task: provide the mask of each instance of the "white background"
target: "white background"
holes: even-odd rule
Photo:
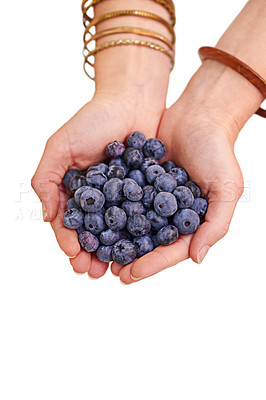
[[[257,116],[252,117],[240,134],[235,150],[245,178],[245,195],[238,206],[228,235],[211,249],[201,267],[189,260],[158,275],[130,286],[124,286],[109,272],[99,281],[90,280],[87,275],[74,274],[68,260],[58,247],[50,226],[42,222],[40,205],[30,186],[30,181],[42,153],[47,138],[78,110],[93,95],[93,85],[82,71],[82,27],[80,1],[47,0],[43,2],[15,0],[11,2],[2,2],[0,15],[1,43],[1,202],[1,217],[2,237],[0,289],[0,398],[4,400],[113,399],[167,399],[192,400],[247,399],[266,400],[266,335],[265,314],[266,304],[265,235],[266,219],[265,150],[266,142],[265,121]],[[175,69],[172,74],[168,101],[169,105],[179,96],[189,78],[200,64],[196,50],[202,45],[213,45],[246,2],[241,0],[195,1],[176,1],[177,25],[177,56]]]

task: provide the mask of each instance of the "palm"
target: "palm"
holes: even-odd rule
[[[60,134],[63,136],[61,140],[64,149],[69,149],[69,157],[73,160],[73,165],[79,168],[87,168],[89,164],[105,159],[105,150],[106,144],[112,141],[117,140],[124,142],[126,138],[132,131],[137,129],[145,131],[147,136],[152,137],[156,135],[161,115],[158,113],[151,114],[147,113],[145,116],[135,112],[130,105],[116,98],[114,99],[96,99],[84,106],[61,130]]]

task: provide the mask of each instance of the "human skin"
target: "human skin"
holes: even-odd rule
[[[124,142],[127,136],[135,130],[143,131],[147,137],[155,137],[164,111],[170,71],[170,60],[166,55],[154,50],[132,46],[121,46],[117,48],[108,49],[97,54],[95,63],[96,87],[93,99],[80,110],[64,125],[48,139],[44,152],[38,167],[32,179],[32,185],[42,203],[44,220],[50,222],[60,247],[70,259],[71,265],[76,272],[83,273],[88,272],[90,277],[98,278],[106,272],[109,263],[101,263],[96,257],[80,249],[77,233],[64,227],[62,221],[67,195],[61,182],[66,170],[74,166],[83,170],[94,163],[105,159],[105,148],[107,143],[117,140]],[[132,9],[140,9],[150,11],[168,19],[169,15],[163,7],[149,0],[132,0],[130,4]],[[140,19],[136,17],[122,17],[101,23],[97,29],[101,30],[116,26],[139,26]],[[109,0],[99,4],[95,9],[96,16],[108,12],[125,8],[125,0]],[[170,39],[169,33],[164,26],[148,19],[141,19],[142,28],[153,30],[162,34]],[[109,42],[122,36],[115,35],[107,38]],[[135,34],[125,36],[135,38]],[[96,43],[101,44],[106,38]]]
[[[155,51],[128,46],[103,51],[96,56],[96,90],[93,100],[85,106],[66,124],[48,140],[45,151],[32,183],[44,206],[45,220],[51,222],[60,246],[68,256],[75,257],[70,261],[76,272],[89,272],[90,277],[100,277],[106,272],[107,264],[99,262],[95,257],[80,250],[76,233],[65,229],[62,224],[62,216],[66,199],[61,182],[64,172],[73,165],[79,168],[84,168],[94,162],[104,159],[104,148],[107,143],[115,139],[123,141],[128,134],[135,130],[143,131],[147,137],[157,136],[164,141],[168,150],[165,159],[172,159],[179,165],[187,169],[192,179],[201,186],[203,193],[209,198],[209,205],[206,221],[199,229],[195,235],[183,236],[174,244],[166,247],[160,246],[152,252],[124,268],[114,262],[111,267],[113,273],[120,276],[121,281],[128,284],[147,277],[190,257],[196,262],[201,262],[208,249],[226,234],[237,202],[243,191],[243,179],[240,168],[234,154],[234,144],[242,127],[263,101],[263,97],[257,89],[237,73],[214,61],[206,61],[194,75],[181,97],[169,110],[165,111],[165,100],[169,76],[169,61],[166,56]],[[251,0],[217,43],[217,47],[229,52],[249,64],[263,76],[266,76],[266,64],[264,59],[266,38],[265,25],[265,0]],[[123,9],[123,1],[111,0],[103,4]],[[152,2],[143,0],[143,9],[151,10]],[[133,25],[140,22],[130,17]],[[154,26],[142,25],[155,30]],[[120,18],[120,26],[124,23]]]
[[[197,263],[201,262],[209,249],[227,233],[236,205],[243,191],[243,177],[234,152],[234,145],[241,129],[258,108],[263,100],[263,96],[255,87],[239,74],[218,62],[209,60],[204,62],[188,84],[183,94],[165,113],[162,119],[158,133],[158,138],[164,141],[168,150],[165,159],[171,159],[187,170],[192,180],[199,184],[203,193],[208,199],[209,205],[205,220],[194,235],[181,236],[176,243],[166,247],[161,246],[150,253],[121,269],[119,265],[113,263],[112,267],[113,273],[119,274],[121,281],[127,284],[153,275],[190,257]],[[243,60],[264,77],[266,77],[266,9],[264,0],[251,0],[245,7],[218,42],[217,47],[230,53]]]

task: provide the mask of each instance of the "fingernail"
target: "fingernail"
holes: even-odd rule
[[[77,256],[76,255],[74,256],[69,256],[69,259],[73,259]]]
[[[42,204],[42,209],[43,217],[43,221],[46,222],[46,219],[48,215],[45,203],[43,201]]]
[[[202,264],[201,263],[205,257],[208,252],[210,248],[210,246],[206,245],[198,252],[197,256],[197,260],[198,264]]]
[[[143,278],[141,277],[137,278],[132,276],[130,273],[130,275],[131,279],[135,281],[137,281],[141,279]]]

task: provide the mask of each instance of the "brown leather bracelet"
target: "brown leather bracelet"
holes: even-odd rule
[[[249,66],[237,58],[219,49],[211,47],[201,47],[198,51],[200,59],[203,61],[207,59],[211,59],[222,63],[226,65],[234,70],[240,74],[245,78],[259,90],[266,99],[266,81],[255,71]],[[266,110],[259,108],[256,113],[256,114],[266,118]]]

